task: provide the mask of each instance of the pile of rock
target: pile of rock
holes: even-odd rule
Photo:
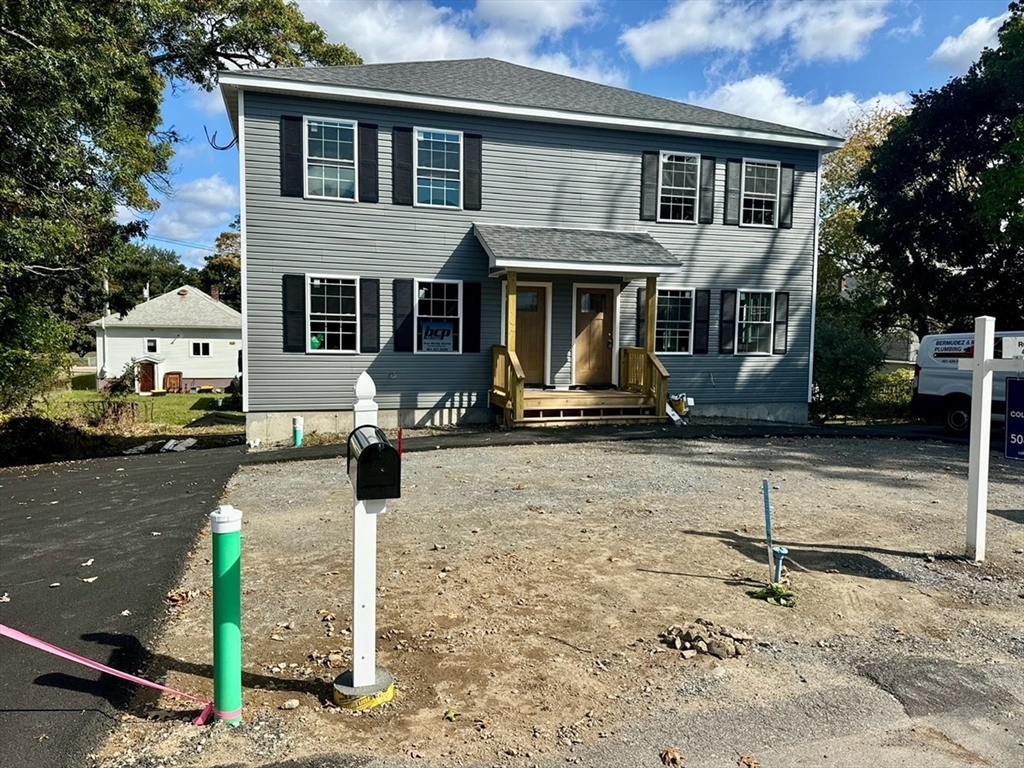
[[[690,659],[701,653],[723,659],[746,655],[753,637],[748,633],[718,625],[707,619],[696,618],[693,623],[687,626],[674,625],[667,628],[659,637],[663,644],[680,651],[683,659]]]

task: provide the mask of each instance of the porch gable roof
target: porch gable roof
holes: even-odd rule
[[[489,257],[491,274],[499,274],[510,271],[587,274],[611,274],[627,276],[658,275],[672,272],[679,268],[681,262],[646,232],[526,227],[474,223],[474,233]]]

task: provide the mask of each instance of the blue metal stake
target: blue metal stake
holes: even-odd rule
[[[779,546],[773,548],[771,550],[774,555],[774,574],[773,583],[777,583],[781,582],[782,574],[783,562],[788,552],[786,548]]]
[[[769,569],[770,576],[773,576],[777,570],[774,550],[773,552],[770,488],[768,479],[763,479],[762,487],[764,504],[766,532],[767,549]]]

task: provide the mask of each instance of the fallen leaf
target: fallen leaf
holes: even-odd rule
[[[660,753],[660,759],[665,766],[673,766],[681,768],[683,767],[685,758],[676,747],[670,747]]]
[[[86,567],[91,566],[94,562],[94,560],[95,559],[91,558],[81,564],[82,567]]]
[[[61,586],[60,582],[54,582],[49,585],[50,588],[56,588]]]
[[[753,756],[747,755],[739,758],[737,765],[740,768],[760,768],[760,764]]]
[[[454,722],[459,716],[460,718],[462,714],[451,708],[450,707],[443,715],[443,719],[450,722]]]
[[[81,581],[87,583],[92,583],[96,581],[98,577],[96,576],[92,576],[94,577],[82,578]]]

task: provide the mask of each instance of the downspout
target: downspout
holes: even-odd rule
[[[821,221],[820,201],[821,191],[822,165],[823,152],[819,148],[816,176],[815,201],[815,225],[813,235],[813,251],[811,313],[810,324],[809,365],[808,376],[807,399],[808,406],[810,406],[813,396],[814,361],[817,291],[819,236]]]

